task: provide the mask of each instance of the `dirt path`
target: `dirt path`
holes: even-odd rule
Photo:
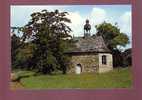
[[[19,82],[13,82],[11,81],[10,83],[10,87],[12,90],[19,89],[23,89],[25,87]],[[11,80],[14,78],[15,78],[15,74],[13,73],[11,73]]]
[[[18,82],[10,82],[10,86],[12,90],[19,89],[23,89],[24,88],[22,84]]]

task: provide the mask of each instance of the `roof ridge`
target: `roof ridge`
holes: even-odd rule
[[[104,40],[102,36],[96,36],[94,37],[89,37],[83,38],[83,37],[79,39],[78,38],[78,42],[77,40],[75,44],[76,46],[72,52],[110,52],[110,51],[106,45]]]

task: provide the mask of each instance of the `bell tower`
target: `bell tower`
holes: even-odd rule
[[[89,20],[87,18],[86,23],[84,26],[84,37],[88,37],[91,36],[90,29],[91,31],[91,25],[89,24]]]

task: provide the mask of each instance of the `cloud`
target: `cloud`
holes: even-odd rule
[[[91,26],[92,26],[91,33],[91,34],[95,34],[96,32],[95,26],[102,23],[103,22],[104,22],[107,17],[107,14],[105,10],[101,8],[97,7],[94,7],[90,13],[88,18],[89,18]]]
[[[82,35],[83,31],[83,28],[82,30],[83,26],[82,27],[84,19],[83,18],[79,12],[69,12],[69,15],[67,15],[67,18],[71,19],[71,22],[73,23],[67,24],[71,27],[72,31],[72,34],[71,35],[75,34],[73,35],[77,36],[82,36],[83,34]]]
[[[126,36],[128,36],[130,40],[130,44],[129,44],[125,47],[128,48],[132,47],[132,16],[131,12],[125,12],[125,13],[121,15],[119,21],[119,25],[121,32],[123,32],[124,33],[128,35]]]
[[[39,5],[33,6],[20,6],[22,5],[19,6],[15,5],[17,6],[13,5],[15,6],[11,6],[11,26],[22,26],[26,24],[30,19],[30,15],[34,12],[38,12],[44,10],[42,9],[46,9],[50,11],[54,11],[55,9],[59,9],[61,11],[65,10],[65,8],[69,7],[67,6],[62,6],[64,5],[60,6],[40,6],[42,5],[38,6]]]
[[[74,25],[78,25],[82,22],[82,18],[80,14],[78,13],[80,12],[69,12],[69,15],[66,16],[71,19],[71,20]]]
[[[95,25],[98,24],[102,23],[106,18],[107,16],[106,11],[103,9],[94,7],[93,10],[92,9],[90,16],[91,14],[90,18],[91,20]]]
[[[132,12],[125,12],[124,14],[120,16],[119,22],[121,31],[125,33],[130,36],[132,31],[131,28],[132,30],[131,26],[132,26],[131,13]]]

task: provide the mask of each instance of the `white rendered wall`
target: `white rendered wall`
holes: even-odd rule
[[[112,70],[113,70],[113,63],[112,54],[106,53],[100,53],[98,54],[99,56],[99,68],[98,72],[101,73],[108,72]],[[107,60],[106,64],[102,64],[102,56],[105,55],[106,57],[106,62]]]

